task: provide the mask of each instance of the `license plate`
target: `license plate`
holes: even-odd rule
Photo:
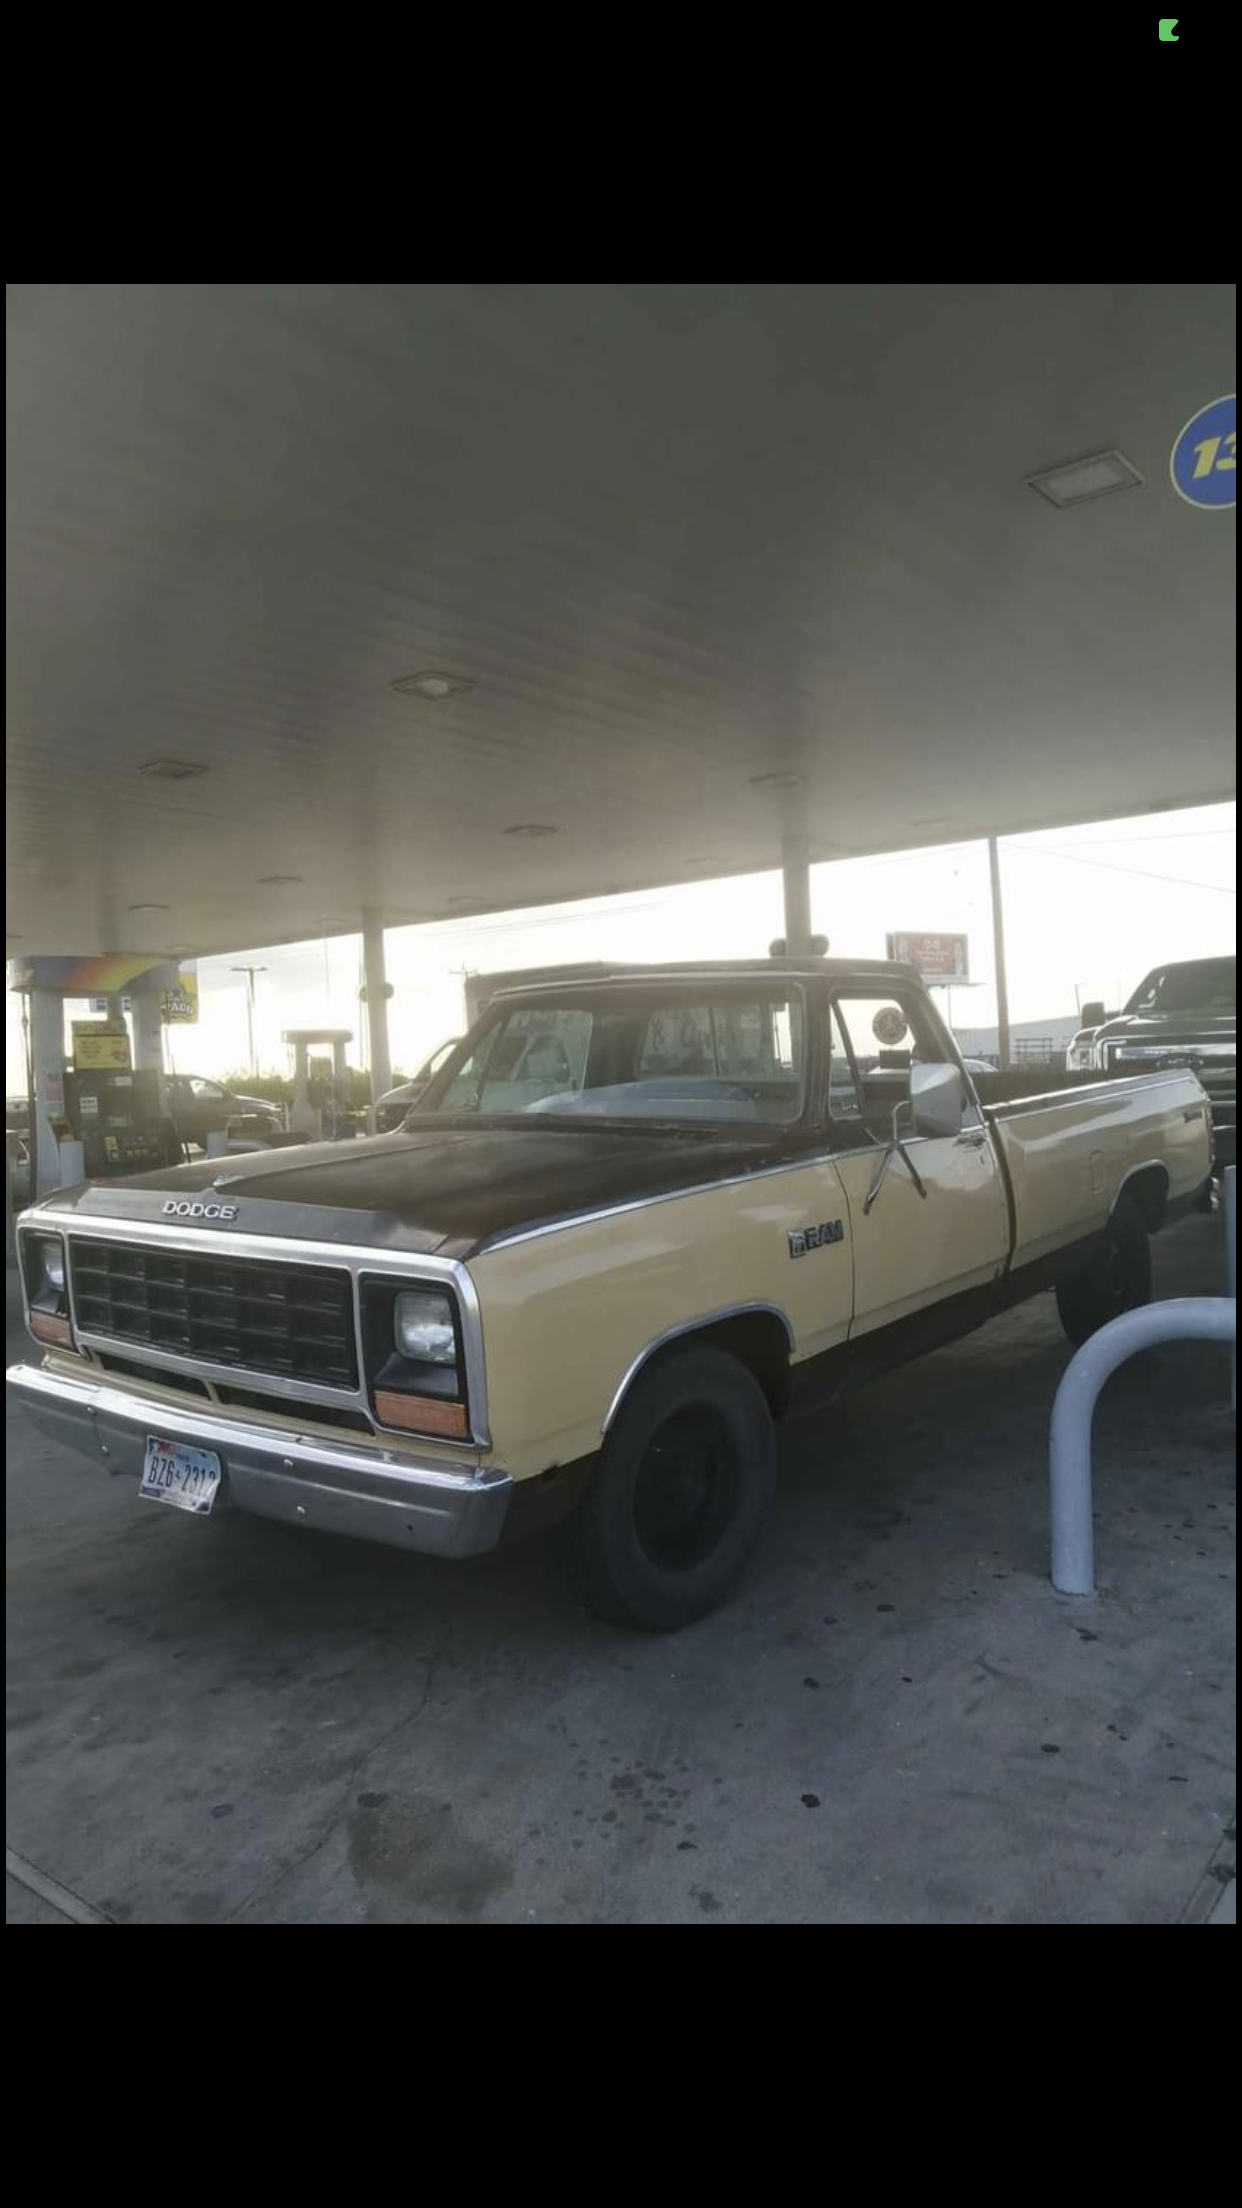
[[[222,1477],[221,1459],[215,1452],[188,1447],[156,1435],[147,1435],[144,1468],[139,1490],[140,1496],[200,1515],[206,1515],[211,1511]]]

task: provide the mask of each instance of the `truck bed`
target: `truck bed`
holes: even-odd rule
[[[1036,1093],[1022,1093],[1030,1076],[1006,1074],[993,1077],[1010,1092],[1001,1096],[982,1094],[991,1077],[980,1077],[981,1097],[1005,1166],[1013,1202],[1011,1269],[1031,1264],[1104,1227],[1124,1188],[1135,1198],[1152,1228],[1160,1225],[1169,1207],[1189,1209],[1204,1180],[1204,1126],[1208,1103],[1194,1073],[1188,1070],[1112,1078],[1066,1074],[1052,1088],[1044,1075]]]

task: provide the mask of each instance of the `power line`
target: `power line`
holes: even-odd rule
[[[1223,885],[1198,881],[1182,877],[1174,877],[1079,856],[1075,853],[1031,844],[1011,843],[1005,847],[1009,850],[1022,851],[1072,863],[1152,881],[1210,891],[1221,896],[1236,896],[1236,889]]]
[[[1171,841],[1198,840],[1209,838],[1232,838],[1236,831],[1232,826],[1217,829],[1194,831],[1171,831],[1133,836],[1127,835],[1107,837],[1085,837],[1080,840],[1084,847],[1112,846],[1155,841]]]

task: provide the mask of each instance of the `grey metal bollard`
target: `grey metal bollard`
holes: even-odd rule
[[[1120,1316],[1100,1329],[1076,1352],[1063,1376],[1053,1407],[1050,1438],[1052,1581],[1059,1593],[1090,1596],[1095,1590],[1092,1503],[1091,1426],[1096,1401],[1110,1375],[1135,1353],[1164,1342],[1191,1339],[1234,1343],[1236,1339],[1236,1303],[1226,1297],[1205,1297],[1167,1300]]]

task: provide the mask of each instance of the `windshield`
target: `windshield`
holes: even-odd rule
[[[1126,1012],[1132,1014],[1156,1014],[1199,1010],[1233,1014],[1236,1006],[1236,958],[1219,958],[1177,964],[1155,970],[1147,976],[1127,1005]]]
[[[800,992],[785,986],[713,986],[700,983],[678,990],[632,989],[588,992],[501,1007],[427,1090],[415,1113],[583,1118],[587,1116],[639,1121],[792,1121],[800,1114],[803,1087],[805,1022]]]

